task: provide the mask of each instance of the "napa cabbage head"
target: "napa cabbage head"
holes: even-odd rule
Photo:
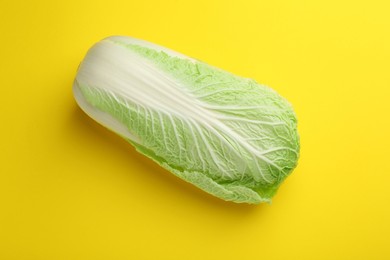
[[[90,49],[79,67],[73,88],[76,101],[83,110],[95,120],[123,137],[140,152],[180,178],[219,198],[229,201],[251,203],[269,202],[282,182],[296,166],[299,155],[299,137],[297,131],[297,121],[292,106],[283,98],[273,90],[251,79],[240,77],[163,47],[144,41],[128,37],[114,36],[100,41]]]

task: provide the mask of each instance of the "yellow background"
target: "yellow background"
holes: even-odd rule
[[[340,1],[262,1],[171,1],[92,0],[88,1],[0,1],[0,102],[1,118],[0,183],[0,259],[390,259],[390,122],[390,1]],[[233,204],[216,199],[183,182],[135,152],[131,146],[90,119],[76,106],[71,90],[77,67],[90,45],[109,35],[128,35],[160,44],[240,75],[253,78],[275,89],[293,104],[298,115],[302,149],[298,167],[282,186],[271,204],[254,206]]]

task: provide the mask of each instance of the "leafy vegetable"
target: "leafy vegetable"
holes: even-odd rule
[[[128,37],[115,36],[104,39],[90,49],[80,66],[74,84],[74,93],[77,103],[87,114],[106,127],[117,133],[127,140],[141,153],[150,158],[177,176],[218,197],[228,201],[252,203],[269,202],[281,183],[296,166],[299,155],[299,138],[296,127],[297,121],[291,105],[273,90],[257,83],[251,79],[243,78],[157,45]]]

